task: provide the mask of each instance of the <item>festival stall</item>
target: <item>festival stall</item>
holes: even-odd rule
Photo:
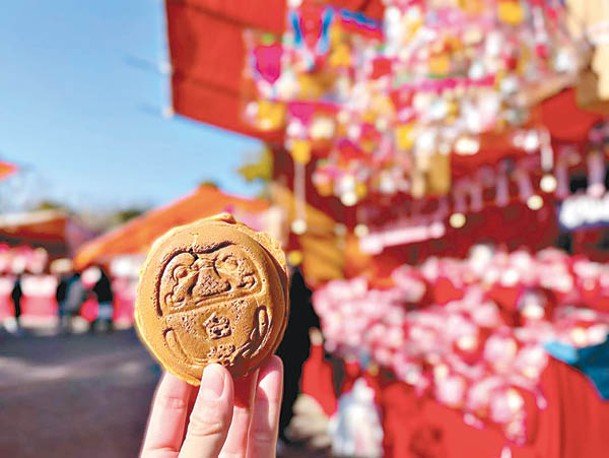
[[[278,1],[261,11],[245,1],[223,5],[208,0],[166,1],[174,109],[177,114],[266,140],[274,152],[274,189],[290,189],[288,251],[299,251],[306,259],[320,256],[302,241],[318,229],[307,208],[313,207],[332,220],[345,280],[315,283],[314,305],[322,320],[326,349],[344,362],[341,374],[331,371],[320,348],[314,348],[303,381],[303,390],[316,398],[329,416],[334,453],[349,456],[445,456],[604,457],[602,426],[609,417],[606,381],[608,320],[605,288],[607,249],[607,155],[609,151],[609,116],[606,43],[609,11],[601,1],[472,0],[456,1],[393,0],[381,1]],[[331,377],[342,377],[341,389],[335,394]],[[305,265],[308,280],[317,274]],[[559,244],[568,254],[550,248]]]
[[[77,269],[85,269],[91,265],[103,265],[109,270],[115,295],[114,320],[128,323],[132,322],[136,287],[139,276],[139,270],[149,248],[157,238],[175,226],[187,224],[199,219],[223,212],[230,212],[253,227],[263,228],[273,231],[280,216],[269,210],[269,204],[262,200],[240,198],[224,193],[212,185],[202,185],[185,197],[165,206],[154,209],[95,239],[82,246],[74,258],[74,264]],[[96,301],[89,301],[83,309],[83,314],[88,317],[96,316]]]
[[[93,237],[93,233],[65,212],[58,210],[48,210],[25,213],[0,215],[0,319],[14,315],[10,297],[16,274],[23,273],[23,297],[22,312],[24,317],[51,317],[56,315],[56,305],[55,295],[57,284],[57,277],[48,270],[53,260],[72,256],[85,241]]]

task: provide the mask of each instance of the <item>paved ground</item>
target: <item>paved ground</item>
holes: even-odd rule
[[[42,336],[31,334],[17,338],[0,330],[0,457],[26,458],[33,457],[58,458],[82,457],[95,458],[128,458],[137,456],[153,392],[160,375],[160,370],[139,343],[133,331],[126,330],[107,335]],[[326,455],[308,450],[290,449],[281,454],[287,457],[318,457]]]

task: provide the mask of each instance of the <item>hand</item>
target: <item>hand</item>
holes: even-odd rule
[[[266,458],[275,457],[283,379],[283,364],[277,356],[273,356],[265,366],[244,378],[233,380],[228,371],[218,364],[207,366],[204,371],[200,388],[194,387],[169,374],[164,375],[156,391],[141,454],[141,458],[208,458],[223,457]]]

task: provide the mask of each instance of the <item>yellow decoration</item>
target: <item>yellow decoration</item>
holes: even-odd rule
[[[376,147],[376,142],[375,142],[371,140],[360,141],[360,146],[362,150],[369,154],[373,153]]]
[[[524,20],[524,11],[518,0],[500,0],[498,6],[498,17],[501,22],[511,25],[515,26],[521,24]]]
[[[330,44],[330,49],[334,49],[338,46],[343,42],[345,38],[345,34],[343,28],[335,21],[330,27],[328,33],[329,40]]]
[[[430,164],[427,173],[426,193],[433,195],[445,195],[450,191],[451,185],[451,172],[450,155],[441,154],[435,153],[430,159]]]
[[[476,15],[481,13],[484,11],[485,5],[483,0],[458,0],[458,4],[460,8],[469,14]]]
[[[409,150],[413,147],[414,143],[414,139],[413,132],[414,129],[412,124],[405,124],[399,125],[396,129],[396,140],[398,149],[403,150]]]
[[[286,112],[284,104],[265,100],[258,101],[257,123],[260,129],[265,130],[274,130],[280,128],[284,124]]]
[[[311,142],[308,140],[299,139],[295,139],[291,141],[290,149],[290,153],[294,161],[302,164],[306,164],[310,161],[311,157]]]
[[[357,196],[360,200],[364,198],[366,196],[368,192],[366,184],[362,182],[357,182],[355,186],[355,192]]]
[[[429,74],[441,76],[448,74],[450,70],[451,59],[447,52],[443,52],[436,55],[431,56],[429,60],[428,67]]]
[[[298,98],[306,100],[319,100],[327,90],[328,87],[332,81],[322,75],[299,74],[297,77],[299,90]]]
[[[329,181],[324,181],[316,183],[315,182],[315,187],[318,193],[323,197],[327,197],[332,196],[334,191],[333,184]]]
[[[349,46],[341,42],[332,53],[329,59],[329,65],[336,67],[347,67],[351,65],[351,52]]]
[[[294,266],[299,266],[302,264],[303,260],[303,255],[302,251],[298,250],[293,250],[288,253],[287,258],[289,265]]]

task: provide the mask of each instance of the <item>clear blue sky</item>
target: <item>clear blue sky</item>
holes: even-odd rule
[[[159,113],[169,101],[168,81],[152,66],[166,59],[163,2],[159,0],[17,0],[2,2],[0,18],[0,158],[29,166],[28,183],[34,183],[41,196],[63,200],[76,207],[89,203],[103,207],[166,203],[188,192],[201,180],[214,179],[230,192],[248,194],[256,192],[236,174],[235,169],[247,153],[259,149],[256,141],[177,117],[165,120]]]

